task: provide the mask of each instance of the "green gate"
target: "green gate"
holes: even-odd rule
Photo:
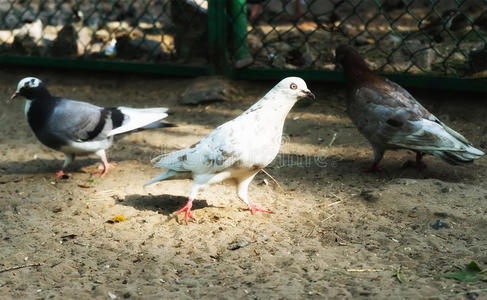
[[[487,92],[487,0],[247,0],[71,0],[30,0],[14,1],[0,0],[0,63],[160,74],[175,76],[192,76],[212,74],[222,74],[235,78],[258,79],[278,79],[290,75],[299,76],[309,80],[343,81],[342,73],[334,70],[333,59],[335,46],[347,42],[356,47],[366,59],[370,67],[404,85]]]

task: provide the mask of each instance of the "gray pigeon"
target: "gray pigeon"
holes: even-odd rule
[[[422,169],[421,160],[424,154],[430,154],[438,157],[453,165],[468,163],[483,156],[484,152],[474,148],[470,142],[460,134],[447,126],[414,99],[406,90],[397,84],[370,71],[362,58],[354,48],[343,44],[336,49],[336,63],[341,65],[344,69],[347,86],[347,113],[360,132],[369,140],[374,151],[374,164],[366,172],[380,171],[379,163],[387,149],[409,149],[415,151],[418,171]]]
[[[239,198],[246,203],[252,215],[257,211],[268,212],[255,206],[248,197],[248,186],[256,174],[274,160],[280,149],[283,127],[286,116],[295,103],[301,98],[310,97],[314,99],[314,95],[309,91],[306,84],[301,78],[289,77],[281,81],[260,100],[236,118],[220,126],[213,131],[209,135],[190,147],[171,153],[163,157],[155,166],[168,169],[165,173],[149,181],[146,185],[162,180],[173,179],[194,179],[193,184],[191,188],[187,204],[176,213],[178,214],[185,211],[185,222],[189,217],[194,218],[191,212],[192,202],[200,191],[215,183],[230,179],[234,179],[237,184],[237,193]]]
[[[86,155],[94,153],[102,159],[104,168],[100,175],[105,175],[110,165],[107,161],[105,151],[112,143],[114,135],[136,130],[174,126],[175,125],[158,121],[167,117],[167,108],[153,108],[137,109],[125,107],[99,107],[88,103],[52,96],[41,80],[33,77],[28,77],[21,80],[18,84],[16,92],[12,95],[11,100],[18,96],[26,97],[25,115],[31,128],[41,143],[51,148],[64,153],[65,160],[61,170],[56,173],[56,177],[63,177],[65,168],[74,160],[76,155]]]

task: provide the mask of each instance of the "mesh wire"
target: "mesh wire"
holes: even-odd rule
[[[169,61],[182,64],[195,62],[206,63],[207,25],[207,1],[162,0],[158,1],[144,0],[106,0],[102,1],[86,0],[61,1],[57,0],[34,0],[12,1],[1,0],[0,5],[0,48],[2,54],[48,57],[130,60],[149,62]]]
[[[487,69],[487,1],[436,0],[380,0],[298,0],[294,1],[276,0],[263,2],[247,9],[244,5],[239,13],[249,15],[246,31],[248,38],[233,42],[242,47],[247,48],[251,58],[246,66],[255,66],[269,68],[302,69],[333,69],[333,50],[338,44],[347,43],[353,45],[361,52],[370,66],[374,69],[385,72],[441,75],[458,78],[470,76]],[[237,66],[242,57],[233,57],[233,61]],[[229,20],[232,25],[236,16],[230,16]]]

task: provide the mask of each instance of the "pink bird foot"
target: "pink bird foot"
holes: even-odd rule
[[[268,213],[272,213],[271,211],[262,209],[254,205],[253,203],[249,203],[249,210],[252,215],[257,211]]]
[[[64,170],[59,170],[61,171],[56,172],[56,178],[60,178],[64,176],[65,175]]]
[[[102,177],[107,174],[109,168],[112,167],[116,166],[118,164],[115,162],[111,162],[109,163],[104,163],[104,170],[100,172],[96,172],[95,174],[100,176],[101,177]]]
[[[193,199],[188,199],[188,201],[185,206],[176,212],[175,215],[177,215],[183,212],[183,211],[185,212],[184,219],[187,224],[187,222],[189,217],[195,220],[195,218],[191,212],[192,204]]]
[[[383,170],[379,167],[379,163],[378,162],[374,162],[371,167],[362,169],[362,172],[365,173],[369,173],[382,172]]]

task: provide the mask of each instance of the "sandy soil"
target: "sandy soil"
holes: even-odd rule
[[[487,281],[469,284],[443,278],[443,274],[454,271],[473,260],[483,268],[487,268],[487,158],[468,166],[452,167],[433,157],[425,157],[428,169],[421,174],[403,164],[415,156],[407,151],[388,152],[381,166],[386,170],[380,174],[362,174],[360,168],[371,163],[372,151],[344,114],[344,88],[315,82],[308,84],[318,97],[318,101],[298,103],[286,121],[284,143],[279,156],[267,170],[279,183],[280,187],[264,174],[259,174],[250,186],[250,195],[255,203],[272,210],[273,214],[258,213],[252,216],[236,196],[234,186],[229,183],[215,185],[201,194],[193,205],[197,221],[187,225],[170,215],[184,205],[191,182],[187,180],[163,182],[143,189],[141,184],[161,172],[151,166],[151,159],[162,153],[191,145],[218,125],[238,115],[276,83],[235,81],[238,94],[234,101],[189,107],[177,105],[177,97],[190,80],[70,72],[36,71],[25,69],[0,71],[0,99],[6,99],[14,90],[18,80],[27,75],[36,75],[45,81],[52,93],[103,105],[168,106],[173,114],[167,119],[178,124],[177,128],[137,133],[120,138],[108,152],[109,158],[119,164],[103,178],[91,174],[102,168],[97,156],[80,158],[71,166],[69,179],[54,179],[54,173],[62,163],[62,155],[41,145],[30,130],[23,116],[23,99],[2,107],[0,135],[0,298],[50,299],[69,298],[86,299],[135,298],[139,299],[172,298],[332,299],[457,298],[474,299],[487,297]],[[487,146],[486,95],[453,94],[435,91],[414,91],[426,107],[485,151]],[[430,224],[438,220],[446,221],[450,227],[436,230]],[[116,216],[124,216],[127,221],[111,224],[106,222]],[[16,266],[27,266],[16,270],[8,270]]]

